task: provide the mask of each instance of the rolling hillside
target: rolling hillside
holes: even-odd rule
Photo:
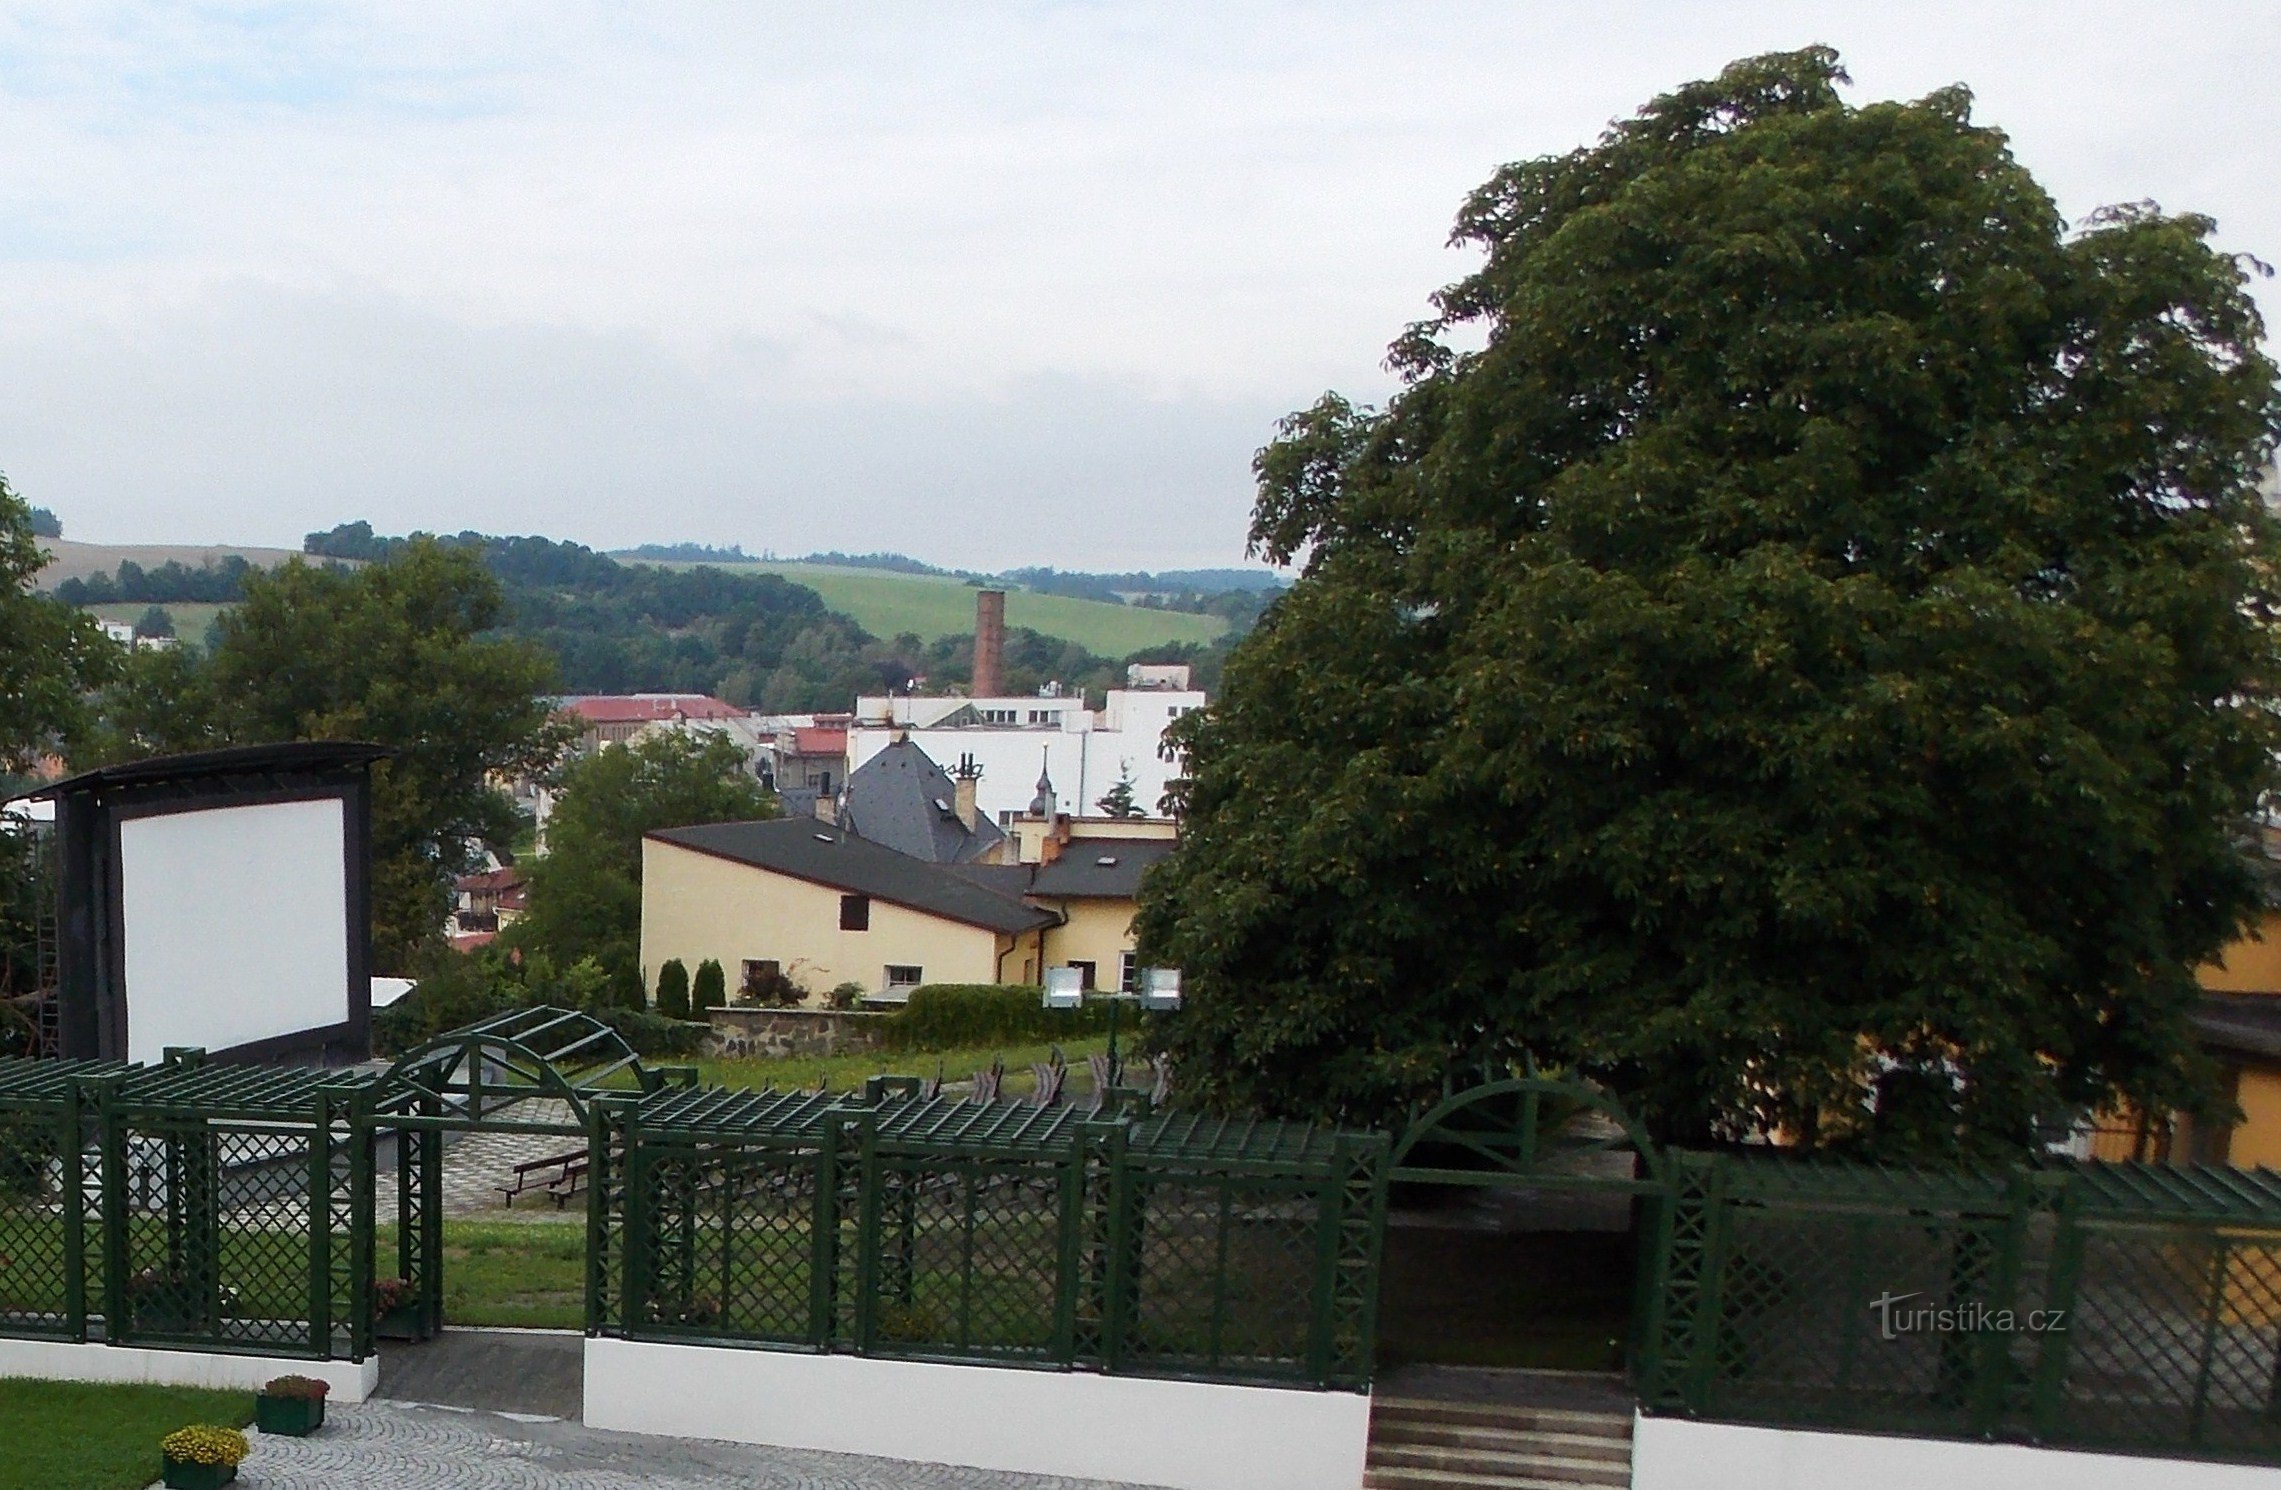
[[[955,578],[776,561],[701,566],[684,562],[659,563],[658,567],[677,569],[714,567],[733,572],[770,572],[815,591],[831,609],[845,614],[875,636],[889,638],[908,632],[927,640],[972,632],[975,613],[974,588]],[[1208,643],[1228,629],[1222,617],[1150,609],[1009,589],[1006,623],[1075,643],[1100,656],[1118,658],[1147,647],[1170,641]]]
[[[195,569],[234,554],[257,566],[269,568],[301,555],[298,550],[237,545],[110,545],[83,543],[64,539],[41,539],[39,544],[53,555],[36,580],[40,588],[51,588],[69,578],[84,579],[99,571],[114,571],[121,561],[130,561],[148,570],[172,561]]]

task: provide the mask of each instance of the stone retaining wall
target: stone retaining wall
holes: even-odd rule
[[[795,1008],[725,1007],[707,1011],[712,1030],[705,1042],[705,1054],[717,1057],[824,1057],[877,1048],[882,1021],[892,1016],[883,1013]]]

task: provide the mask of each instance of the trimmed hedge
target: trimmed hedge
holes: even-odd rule
[[[915,988],[907,1004],[883,1023],[881,1047],[894,1050],[929,1050],[1000,1044],[1029,1044],[1079,1039],[1107,1030],[1108,1006],[1096,1004],[1075,1010],[1044,1009],[1039,985],[980,985],[936,984]]]
[[[692,1011],[688,973],[684,963],[677,958],[668,960],[660,967],[657,978],[656,1012],[665,1017],[673,1019],[688,1019]]]
[[[664,1057],[689,1058],[697,1055],[710,1029],[709,1023],[680,1020],[648,1011],[611,1008],[592,1011],[595,1018],[613,1028],[637,1054],[647,1058]]]

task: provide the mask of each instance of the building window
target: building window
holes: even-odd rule
[[[840,897],[839,928],[844,931],[868,931],[870,902],[868,895],[848,894]]]
[[[828,769],[818,773],[816,779],[816,787],[821,795],[830,796],[833,790],[832,774]]]
[[[1003,829],[1010,827],[1015,816],[1013,810],[1000,810],[997,815],[998,824]]]
[[[1120,954],[1119,977],[1119,991],[1127,993],[1139,992],[1139,971],[1136,953],[1128,951]]]
[[[885,986],[889,991],[914,989],[923,982],[923,968],[915,965],[885,965]]]
[[[1080,973],[1082,989],[1090,991],[1096,988],[1096,963],[1089,961],[1073,961],[1066,964]]]

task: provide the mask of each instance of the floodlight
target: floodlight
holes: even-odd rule
[[[1182,1005],[1181,970],[1176,968],[1151,968],[1142,970],[1140,1000],[1142,1009],[1160,1012],[1177,1011]]]
[[[1083,1006],[1083,975],[1080,969],[1073,967],[1057,967],[1046,970],[1043,1000],[1044,1007],[1055,1009],[1075,1009]]]

